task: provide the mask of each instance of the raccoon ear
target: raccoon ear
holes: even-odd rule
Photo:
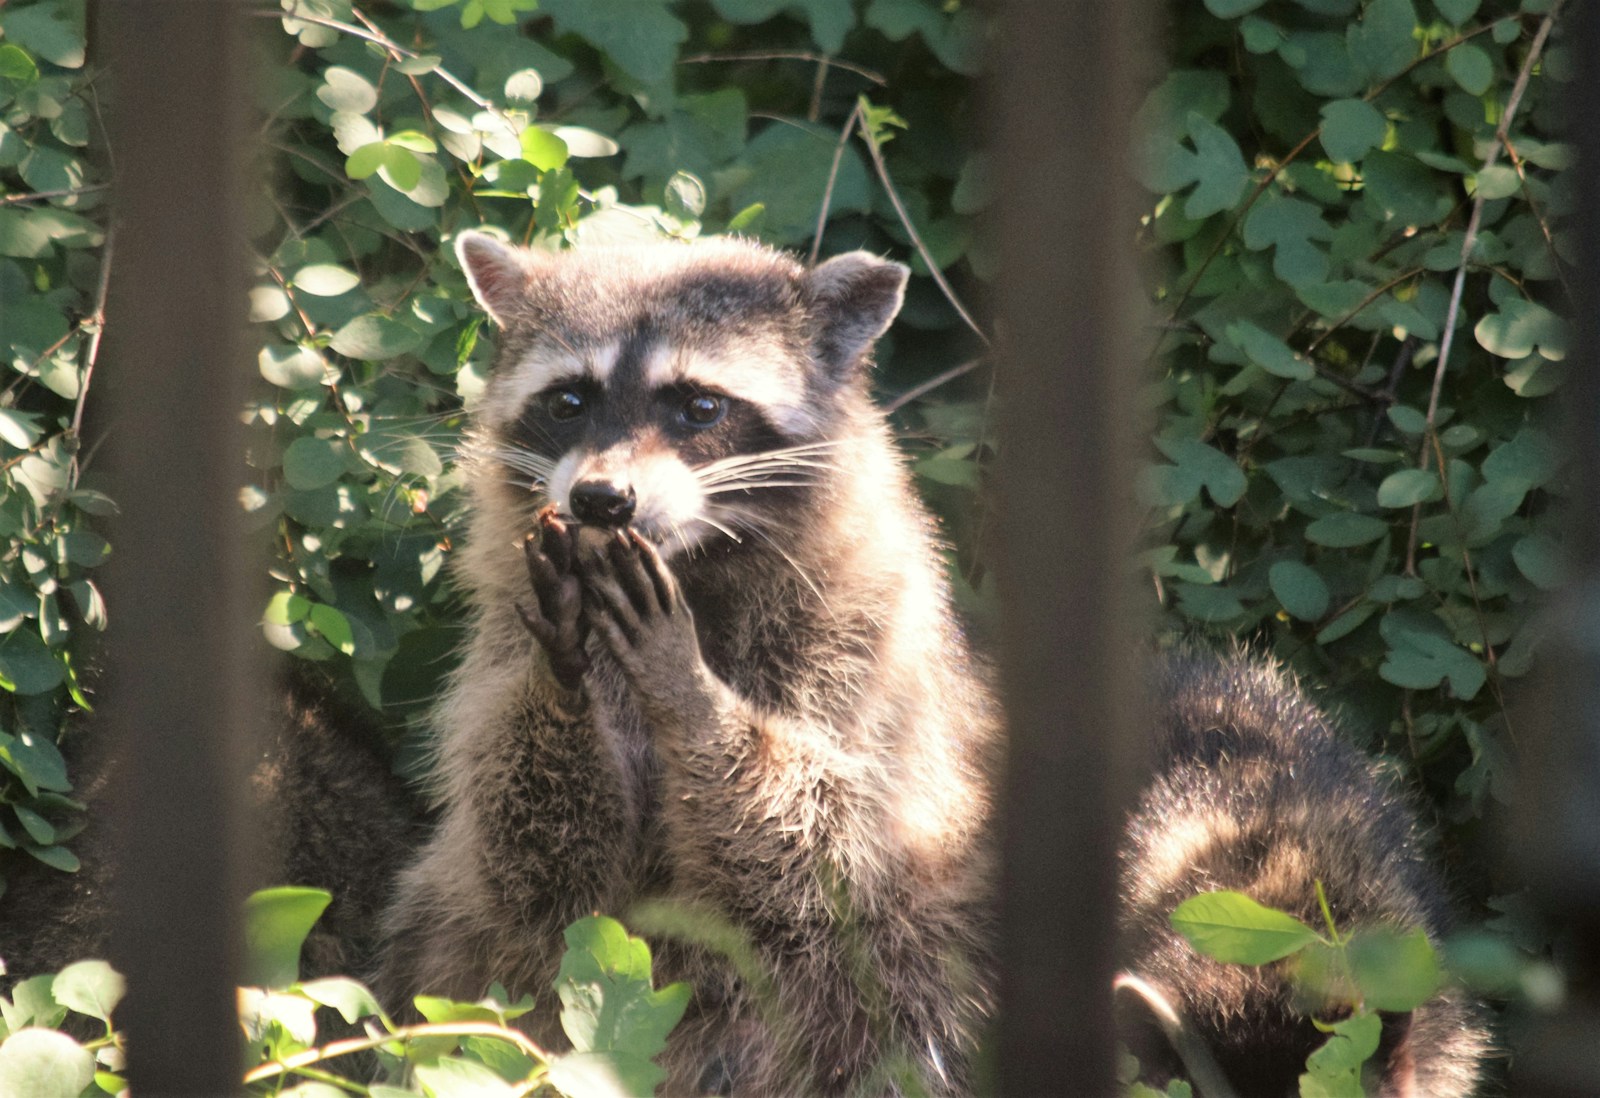
[[[889,326],[902,305],[909,268],[877,257],[862,250],[831,258],[805,274],[805,282],[815,326],[814,345],[819,360],[834,377],[843,380],[857,364],[864,352]]]
[[[455,238],[455,252],[477,301],[499,327],[504,328],[527,304],[530,279],[536,265],[531,253],[526,249],[509,245],[488,234],[476,231],[464,231]]]

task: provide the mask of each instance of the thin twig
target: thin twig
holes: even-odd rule
[[[48,200],[56,198],[71,197],[108,190],[109,184],[100,183],[79,187],[0,196],[0,207],[23,203]]]
[[[850,62],[840,60],[828,55],[806,52],[770,51],[732,51],[728,52],[711,52],[693,55],[679,59],[679,64],[749,61],[790,60],[816,63],[857,74],[880,86],[887,86],[887,79],[881,74]]]
[[[84,370],[75,403],[70,429],[73,439],[81,441],[82,421],[92,378],[94,373],[105,325],[105,314],[113,257],[115,227],[108,229],[101,261],[101,267],[93,309],[89,319],[91,331],[84,358]],[[80,471],[79,459],[75,448],[69,467],[69,489],[76,486]]]
[[[423,55],[399,45],[381,33],[376,33],[355,25],[305,13],[297,7],[290,11],[266,9],[253,12],[257,17],[280,19],[287,18],[336,30],[379,46],[399,58],[415,59]],[[490,101],[481,96],[465,83],[439,65],[430,71],[481,109],[504,119],[504,113]]]
[[[848,116],[841,130],[835,149],[819,211],[818,218],[809,259],[810,265],[815,265],[819,258],[823,235],[831,204],[831,200],[841,163],[844,150],[861,116],[860,102],[858,101]]]
[[[973,371],[986,360],[980,357],[965,362],[944,371],[902,393],[885,404],[883,409],[887,413],[891,413],[934,390]]]
[[[1450,299],[1426,416],[1428,433],[1432,434],[1448,358],[1454,342],[1455,325],[1459,315],[1465,276],[1471,253],[1475,247],[1485,199],[1480,190],[1475,199],[1463,241]],[[1479,171],[1480,175],[1494,165],[1499,158],[1503,140],[1518,109],[1533,69],[1565,0],[1558,0],[1542,21],[1519,73],[1497,129],[1497,141],[1491,146]],[[1419,463],[1419,467],[1426,467],[1430,449],[1424,444]]]
[[[513,1044],[540,1063],[548,1063],[550,1055],[529,1038],[517,1031],[486,1022],[458,1022],[404,1026],[381,1034],[338,1041],[255,1067],[244,1076],[243,1083],[249,1084],[297,1070],[305,1066],[357,1052],[373,1049],[394,1042],[434,1036],[482,1036],[500,1039]]]
[[[863,124],[860,128],[876,172],[901,222],[932,277],[958,315],[986,347],[992,343],[961,302],[951,287],[923,241],[890,178],[879,144],[867,126]]]

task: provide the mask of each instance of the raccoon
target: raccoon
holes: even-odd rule
[[[1422,928],[1436,941],[1449,927],[1449,908],[1411,808],[1279,667],[1235,653],[1221,656],[1183,646],[1159,662],[1153,774],[1129,818],[1122,854],[1121,921],[1126,971],[1119,980],[1127,1040],[1156,1081],[1173,1074],[1219,1072],[1240,1096],[1293,1096],[1308,1055],[1328,1039],[1312,1025],[1280,963],[1259,968],[1220,964],[1195,952],[1171,927],[1168,918],[1178,903],[1198,893],[1231,888],[1316,926],[1323,922],[1314,888],[1320,880],[1339,929],[1388,925],[1406,931]],[[1446,990],[1407,1015],[1385,1015],[1371,1092],[1387,1098],[1464,1098],[1473,1093],[1492,1043],[1480,1009],[1459,992]],[[1180,1066],[1165,1038],[1175,1029],[1188,1044]],[[1165,1036],[1151,1033],[1156,1016],[1166,1015]]]
[[[495,980],[538,1001],[526,1022],[536,1038],[561,1048],[553,990],[564,925],[592,911],[622,914],[645,898],[679,902],[732,923],[752,942],[769,987],[761,994],[719,957],[672,940],[656,942],[657,979],[688,979],[695,997],[663,1056],[667,1092],[830,1093],[890,1089],[884,1071],[912,1069],[936,1093],[966,1089],[975,1028],[989,1011],[984,972],[992,876],[987,836],[999,720],[985,674],[953,620],[932,521],[917,501],[885,420],[868,397],[869,352],[901,306],[907,269],[858,251],[807,269],[785,254],[737,240],[548,252],[511,247],[482,232],[463,232],[455,249],[477,300],[500,330],[499,353],[463,454],[473,513],[455,571],[469,603],[469,643],[437,712],[439,826],[394,890],[378,987],[389,1003],[419,992],[478,998]]]

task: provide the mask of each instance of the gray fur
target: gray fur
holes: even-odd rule
[[[1123,852],[1122,899],[1123,946],[1129,968],[1162,993],[1209,1049],[1240,1095],[1293,1096],[1308,1053],[1325,1041],[1298,1009],[1282,963],[1257,968],[1221,964],[1197,954],[1171,928],[1167,918],[1178,903],[1198,893],[1231,888],[1319,927],[1323,924],[1313,882],[1321,880],[1340,931],[1375,926],[1425,930],[1436,942],[1449,928],[1448,906],[1411,808],[1280,669],[1262,662],[1181,648],[1160,663],[1154,775],[1130,818]],[[1490,1039],[1479,1009],[1456,991],[1445,991],[1406,1017],[1386,1017],[1380,1067],[1382,1098],[1464,1098],[1474,1092]],[[1159,1068],[1160,1048],[1146,1043],[1134,1051]]]
[[[565,923],[592,910],[623,915],[640,899],[683,901],[732,920],[754,943],[775,989],[777,1025],[718,957],[657,942],[658,979],[689,979],[697,997],[665,1055],[671,1094],[709,1085],[742,1093],[845,1092],[870,1083],[885,1056],[903,1056],[935,1091],[964,1089],[975,1028],[988,1010],[981,971],[991,870],[984,846],[997,721],[989,691],[951,616],[931,521],[916,501],[884,420],[868,399],[863,355],[898,307],[905,269],[860,255],[807,271],[782,254],[739,242],[534,256],[472,233],[457,248],[485,307],[503,327],[500,356],[467,458],[475,512],[457,573],[471,604],[470,645],[439,713],[441,826],[396,890],[381,988],[390,1003],[421,992],[477,997],[496,979],[540,999],[529,1028],[559,1048],[552,986]],[[825,444],[803,469],[805,486],[747,492],[743,540],[696,528],[683,538],[647,529],[656,544],[597,555],[587,529],[572,540],[590,633],[580,688],[564,689],[530,630],[575,608],[552,580],[535,598],[529,571],[550,565],[543,552],[522,549],[547,498],[542,477],[520,487],[501,461],[540,372],[561,355],[588,362],[647,344],[718,364],[732,393],[752,392],[763,421],[782,444]],[[614,479],[671,444],[652,433],[613,444],[605,468]],[[652,591],[650,574],[671,594],[638,612]]]

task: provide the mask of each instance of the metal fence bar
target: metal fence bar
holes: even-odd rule
[[[250,695],[250,635],[241,594],[255,589],[244,548],[236,495],[242,478],[244,265],[237,224],[237,142],[244,131],[245,71],[237,5],[230,0],[119,0],[98,7],[97,41],[112,51],[109,70],[116,84],[112,128],[116,231],[105,347],[95,397],[122,512],[107,580],[112,611],[103,699],[106,729],[123,764],[114,819],[119,842],[111,958],[131,987],[118,1019],[128,1038],[130,1076],[136,1093],[213,1095],[238,1092],[240,1038],[234,1002],[240,895],[237,887],[244,729]]]
[[[1514,1061],[1512,1093],[1567,1098],[1594,1094],[1600,1083],[1600,847],[1600,545],[1600,375],[1595,368],[1600,349],[1600,119],[1594,107],[1600,92],[1600,11],[1591,3],[1571,5],[1570,52],[1581,74],[1569,87],[1571,138],[1578,146],[1577,168],[1570,173],[1575,196],[1570,228],[1578,245],[1581,272],[1575,279],[1578,354],[1562,392],[1578,490],[1569,501],[1573,574],[1567,590],[1553,603],[1551,636],[1542,655],[1541,688],[1525,691],[1517,727],[1525,765],[1514,833],[1515,865],[1526,873],[1547,912],[1569,929],[1572,950],[1566,966],[1574,998],[1558,1015],[1532,1027]]]
[[[1137,295],[1132,273],[1127,147],[1139,4],[1013,0],[1002,7],[1003,39],[992,88],[1003,193],[997,224],[1003,261],[998,285],[1003,346],[1000,403],[1001,598],[1010,755],[1002,796],[1001,1012],[997,1065],[1002,1094],[1114,1094],[1111,986],[1115,929],[1115,857],[1132,759],[1141,740],[1131,660],[1132,616],[1125,577],[1133,547],[1129,450],[1138,420],[1130,394],[1141,363],[1128,331]]]

